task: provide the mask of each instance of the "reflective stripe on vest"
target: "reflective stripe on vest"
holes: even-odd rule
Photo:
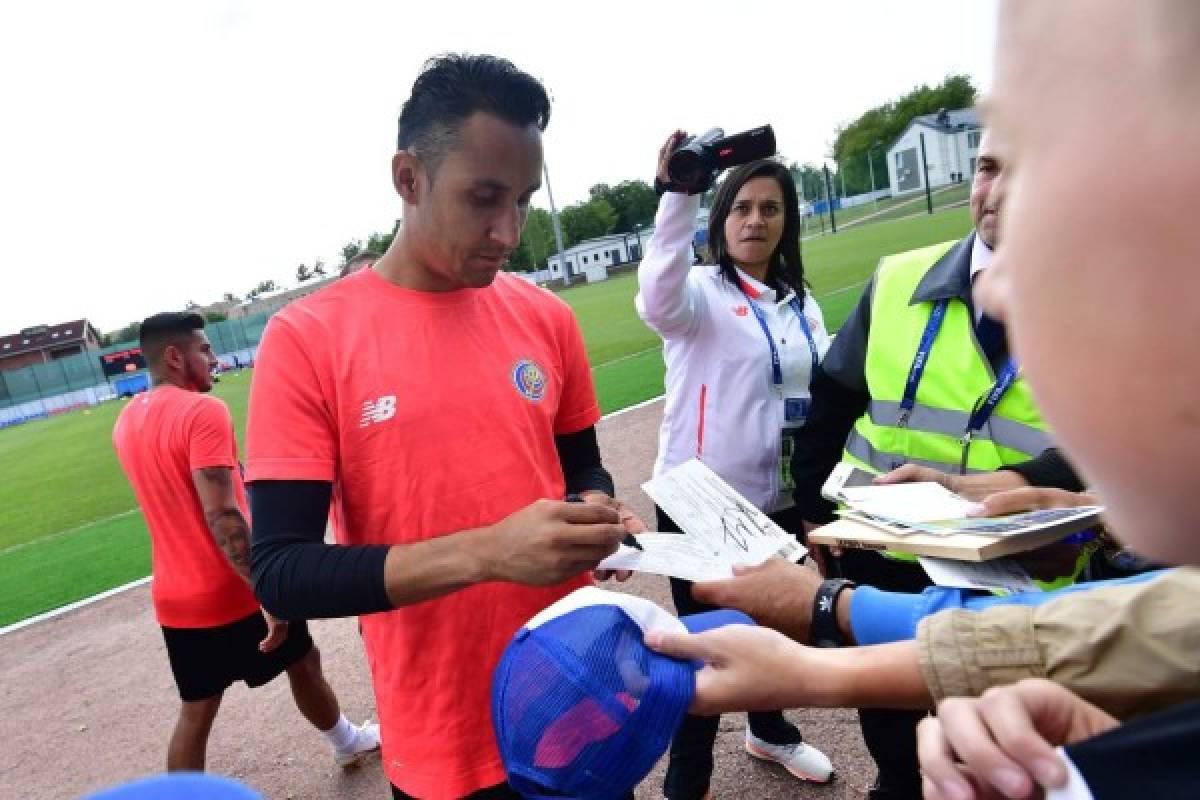
[[[1046,431],[1014,420],[992,416],[974,436],[973,442],[989,441],[1024,454],[1035,455],[1052,445],[1052,439]],[[905,426],[910,430],[939,434],[959,440],[966,430],[971,415],[969,411],[934,408],[917,403],[909,413]],[[902,410],[900,402],[872,399],[865,414],[877,427],[899,427]],[[952,472],[957,471],[959,465],[957,460],[947,468]]]
[[[851,460],[844,457],[847,455],[854,456],[860,465],[875,473],[882,473],[890,471],[898,465],[897,460],[904,464],[912,464],[932,468],[943,472],[954,473],[958,471],[960,464],[913,457],[899,457],[895,454],[882,452],[878,450],[863,436],[856,430],[852,430],[848,438],[842,460]],[[967,474],[977,474],[992,470],[981,470],[968,467]]]

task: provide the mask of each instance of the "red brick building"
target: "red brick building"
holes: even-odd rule
[[[0,370],[8,370],[35,364],[45,363],[100,347],[98,331],[85,318],[55,325],[42,325],[32,326],[12,335],[0,336]]]

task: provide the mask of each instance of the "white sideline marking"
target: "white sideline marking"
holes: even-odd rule
[[[55,609],[50,610],[4,627],[0,628],[0,636],[16,631],[42,621],[54,618],[145,584],[151,580],[151,576],[145,577]],[[602,416],[601,421],[613,418],[627,412],[636,410],[661,400],[665,395],[660,395]],[[88,524],[92,525],[137,512],[136,509]],[[40,541],[65,535],[86,526],[86,525],[56,534]],[[26,543],[9,549],[0,554],[11,552],[30,543]]]
[[[139,512],[138,508],[131,509],[64,530],[49,535],[41,538],[13,545],[0,551],[0,557],[16,552],[33,545],[51,541],[74,533],[83,529],[102,524]]]
[[[846,292],[864,287],[870,280],[864,280],[864,281],[846,286],[824,293],[817,299],[818,301],[841,294]]]
[[[614,418],[627,412],[637,410],[663,399],[666,394],[661,394],[630,406],[619,409],[603,416],[600,421],[602,422]]]
[[[0,629],[0,636],[13,632],[32,625],[38,622],[56,617],[74,610],[145,584],[151,581],[151,575],[114,588],[92,596],[9,625]]]
[[[646,349],[615,358],[605,362],[590,367],[593,371],[632,359],[646,354],[651,352],[662,351],[661,345],[657,345]]]

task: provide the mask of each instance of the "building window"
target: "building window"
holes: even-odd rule
[[[12,345],[10,344],[12,343],[5,343],[4,345],[4,349],[10,349]]]
[[[55,332],[52,334],[52,338],[58,338],[59,334],[58,332]]]
[[[969,148],[974,149],[978,148],[981,137],[981,131],[976,130],[968,132],[967,141]]]
[[[24,345],[28,345],[30,342],[30,340],[28,339],[24,339],[22,343]]]
[[[70,329],[68,329],[65,331],[65,335],[70,335],[74,332]]]
[[[582,263],[587,265],[588,261],[588,257],[589,256],[586,255],[582,256]]]
[[[896,152],[895,155],[896,169],[899,170],[903,168],[903,161],[900,152]]]

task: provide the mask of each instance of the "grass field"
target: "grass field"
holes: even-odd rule
[[[149,553],[144,524],[111,447],[110,433],[121,405],[120,401],[0,431],[0,627],[149,574]],[[658,338],[639,321],[632,306],[637,283],[633,275],[624,275],[603,283],[566,290],[561,295],[576,311],[588,348],[601,405],[606,414],[660,394],[664,369]],[[837,329],[858,299],[862,287],[881,256],[963,236],[970,227],[968,212],[960,208],[922,217],[851,227],[835,236],[825,236],[804,243],[806,272],[831,330]],[[242,436],[251,372],[227,373],[213,390],[230,408]]]

